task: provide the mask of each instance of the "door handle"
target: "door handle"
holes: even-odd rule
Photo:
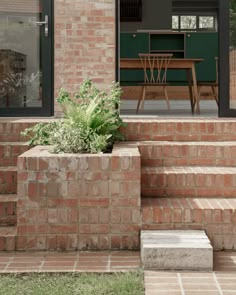
[[[45,37],[48,37],[49,31],[48,19],[48,15],[45,15],[45,17],[44,21],[35,22],[35,24],[39,25],[40,26],[44,25],[45,26],[44,29]]]

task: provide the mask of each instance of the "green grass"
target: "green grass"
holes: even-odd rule
[[[71,274],[73,273],[66,274],[52,274],[48,273],[38,274],[28,274],[0,275],[0,295],[74,295],[144,295],[144,284],[143,273],[139,270],[134,272],[106,274]]]

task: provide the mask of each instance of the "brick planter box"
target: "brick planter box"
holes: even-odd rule
[[[137,146],[130,144],[121,144],[116,146],[111,154],[53,154],[48,151],[49,147],[39,146],[27,151],[18,158],[18,193],[19,197],[17,211],[17,250],[54,250],[59,249],[63,250],[120,249],[139,249],[139,233],[141,225],[140,190],[140,156]]]

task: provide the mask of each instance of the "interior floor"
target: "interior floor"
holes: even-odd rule
[[[121,108],[121,115],[123,118],[128,117],[146,117],[150,118],[165,117],[189,117],[194,118],[192,117],[200,118],[204,117],[209,118],[209,117],[214,118],[218,118],[218,108],[214,100],[204,100],[200,101],[200,114],[195,114],[197,113],[191,114],[191,108],[189,100],[170,100],[170,110],[167,109],[166,100],[145,100],[144,109],[143,111],[140,109],[137,115],[136,112],[137,100],[122,100],[120,110]]]

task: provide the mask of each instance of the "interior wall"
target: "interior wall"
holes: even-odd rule
[[[143,0],[142,3],[143,7],[142,8],[142,22],[121,22],[120,25],[120,31],[123,32],[132,32],[138,30],[171,30],[172,18],[172,0]]]

